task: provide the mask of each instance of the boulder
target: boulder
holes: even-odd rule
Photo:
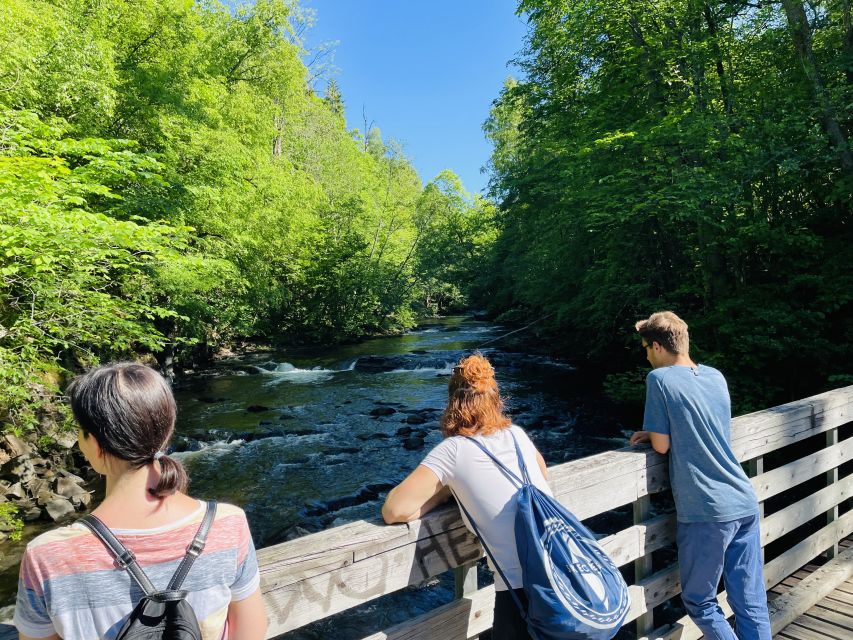
[[[25,493],[22,484],[18,482],[9,486],[5,493],[6,497],[15,500],[21,499],[25,497]]]
[[[359,440],[366,441],[370,440],[387,439],[391,437],[389,435],[381,432],[369,434],[360,434],[356,436]]]
[[[382,406],[381,407],[377,407],[371,410],[368,414],[374,417],[382,417],[392,415],[398,411],[392,407]]]
[[[32,506],[24,510],[21,514],[21,518],[26,522],[32,522],[40,519],[42,514],[42,509],[36,506]]]
[[[71,479],[59,477],[54,484],[54,491],[59,495],[66,498],[72,498],[72,497],[87,493],[81,486],[75,483]]]
[[[56,522],[75,512],[75,509],[70,500],[59,496],[57,496],[46,504],[45,509],[48,514],[53,521]]]
[[[12,467],[9,471],[12,478],[17,478],[25,482],[25,483],[31,480],[36,476],[34,468],[31,462],[27,459]],[[24,457],[23,456],[18,458],[20,459]]]
[[[419,425],[424,424],[428,421],[423,415],[419,415],[415,414],[416,415],[410,415],[406,417],[405,422],[412,425]]]
[[[63,469],[58,472],[61,477],[69,479],[75,483],[81,485],[85,483],[85,480],[71,472]]]
[[[410,436],[403,441],[403,446],[406,450],[410,450],[412,451],[422,449],[426,443],[422,437],[414,436]]]
[[[89,506],[92,498],[90,492],[85,492],[71,497],[71,502],[76,508],[81,510]]]
[[[24,483],[24,485],[29,495],[36,496],[45,491],[49,490],[49,482],[39,477],[35,477]]]
[[[9,453],[10,457],[15,458],[23,455],[32,453],[33,449],[31,445],[21,438],[10,433],[8,433],[3,436],[3,440],[5,443],[5,448]]]
[[[262,405],[249,405],[246,409],[247,412],[254,413],[259,413],[269,411],[270,409],[269,407]]]

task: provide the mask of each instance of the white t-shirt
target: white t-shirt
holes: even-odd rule
[[[517,508],[514,500],[518,488],[477,445],[460,436],[445,439],[432,450],[421,463],[435,473],[443,485],[447,485],[464,505],[475,521],[485,542],[495,557],[513,589],[522,588],[522,572],[516,548],[514,525]],[[487,436],[473,436],[513,473],[521,477],[516,450],[512,436],[517,440],[532,483],[549,495],[553,495],[537,463],[535,447],[521,427],[513,425]],[[506,586],[489,558],[489,566],[493,570],[496,590],[507,590]],[[474,531],[463,512],[462,517],[469,530]]]

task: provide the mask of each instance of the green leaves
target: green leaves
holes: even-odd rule
[[[621,346],[633,340],[632,321],[669,306],[689,320],[692,334],[708,361],[717,361],[733,379],[733,395],[740,408],[762,406],[819,391],[848,369],[853,346],[853,309],[849,301],[850,277],[840,265],[852,264],[851,190],[843,177],[838,155],[828,143],[810,83],[802,73],[779,5],[759,9],[725,3],[592,1],[576,3],[529,0],[519,3],[531,26],[523,65],[525,80],[507,82],[485,128],[494,143],[491,190],[499,199],[499,234],[490,263],[495,268],[481,279],[484,302],[497,312],[522,308],[535,317],[546,316],[564,348],[613,363],[614,368],[632,368]],[[839,121],[849,124],[852,85],[841,72],[845,33],[840,19],[811,24],[818,64],[837,71],[825,78]],[[614,377],[611,384],[624,397],[624,378]]]

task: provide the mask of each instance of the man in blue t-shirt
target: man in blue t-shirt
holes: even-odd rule
[[[717,369],[694,363],[690,357],[687,324],[672,312],[664,310],[636,323],[647,358],[653,367],[648,376],[643,430],[632,435],[631,445],[647,442],[660,454],[669,453],[670,480],[677,511],[677,541],[683,601],[689,614],[708,640],[772,640],[764,586],[758,503],[752,487],[730,446],[731,406],[726,380]],[[735,616],[736,635],[725,618],[716,598],[721,575]]]

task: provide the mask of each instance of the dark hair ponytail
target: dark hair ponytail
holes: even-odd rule
[[[161,472],[156,487],[149,489],[149,493],[161,498],[171,494],[177,491],[186,491],[189,482],[187,474],[182,464],[178,461],[165,454],[158,459]]]
[[[149,492],[161,498],[178,491],[185,491],[189,480],[182,464],[162,453],[173,435],[177,410],[173,395],[165,380],[151,368],[135,363],[123,362],[100,366],[73,380],[68,389],[73,413],[85,435],[93,435],[102,449],[114,457],[128,462],[136,469],[159,461],[161,473],[157,486]]]

